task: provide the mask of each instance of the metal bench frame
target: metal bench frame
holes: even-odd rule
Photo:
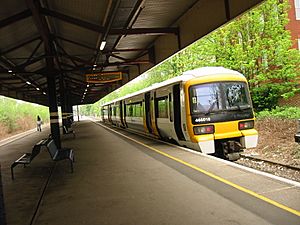
[[[74,139],[76,136],[75,135],[75,131],[71,129],[70,130],[65,126],[63,126],[64,133],[63,131],[64,136],[65,135],[70,134],[72,134]]]
[[[14,170],[13,172],[14,167],[20,164],[23,164],[25,169],[25,167],[26,165],[31,163],[34,158],[39,154],[42,146],[45,146],[48,140],[47,139],[43,139],[34,145],[31,153],[26,153],[22,155],[22,156],[12,163],[11,168],[11,176],[13,181],[14,179]]]
[[[54,141],[50,136],[48,137],[50,138],[41,140],[41,141],[34,145],[31,153],[26,153],[12,163],[11,168],[11,177],[13,181],[14,179],[14,170],[12,169],[18,165],[23,163],[24,167],[28,164],[30,164],[35,157],[40,153],[41,149],[42,146],[46,146],[47,149],[53,161],[60,161],[66,159],[70,161],[71,171],[73,174],[73,167],[74,157],[74,153],[73,149],[69,148],[64,148],[58,149],[54,142]]]
[[[71,171],[73,174],[73,163],[75,160],[74,156],[74,152],[73,149],[69,148],[66,148],[58,149],[56,145],[55,144],[53,139],[50,139],[46,146],[49,153],[53,161],[60,161],[66,159],[70,161]]]

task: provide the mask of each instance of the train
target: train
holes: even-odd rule
[[[244,75],[236,71],[222,67],[203,67],[184,72],[179,76],[170,79],[153,85],[140,91],[125,96],[106,103],[100,106],[102,122],[111,124],[119,127],[136,131],[157,138],[176,143],[177,144],[207,154],[213,155],[233,161],[239,159],[241,152],[247,148],[253,148],[257,146],[258,138],[258,133],[254,126],[255,118],[247,80]]]

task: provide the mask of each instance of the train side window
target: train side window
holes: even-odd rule
[[[143,102],[141,102],[139,103],[140,111],[140,117],[143,117],[144,113],[143,108]]]
[[[132,116],[135,117],[136,117],[137,113],[136,104],[132,104]]]
[[[137,102],[139,103],[136,103],[132,105],[133,107],[133,116],[136,117],[142,117],[142,102]]]
[[[141,115],[140,110],[140,104],[138,103],[139,104],[135,104],[135,117],[140,117],[141,116],[140,113]]]
[[[102,109],[102,114],[103,116],[107,116],[108,115],[108,111],[106,106],[105,105]]]
[[[133,108],[131,104],[130,105],[126,105],[126,112],[128,112],[127,115],[128,117],[132,117],[133,115]]]
[[[129,105],[129,113],[130,117],[132,117],[134,113],[134,109],[133,105]]]
[[[117,106],[115,108],[116,113],[115,111],[116,116],[118,116],[119,118],[120,114],[120,108],[121,107]]]
[[[166,95],[165,97],[161,97],[156,99],[157,107],[157,117],[160,118],[168,118],[168,98]]]

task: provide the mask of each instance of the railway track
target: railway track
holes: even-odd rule
[[[266,159],[264,159],[254,156],[245,155],[241,154],[241,158],[235,162],[238,164],[243,165],[251,168],[270,173],[275,175],[300,182],[300,167],[289,165],[282,163]]]

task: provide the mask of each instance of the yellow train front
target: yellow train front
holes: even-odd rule
[[[198,144],[201,151],[207,153],[213,153],[224,158],[231,160],[235,160],[239,158],[239,153],[245,148],[251,148],[256,147],[258,139],[257,131],[254,128],[254,115],[247,82],[246,78],[241,74],[235,71],[224,69],[217,71],[212,71],[206,75],[199,76],[184,83],[185,93],[186,111],[188,132],[192,143]],[[197,70],[189,72],[197,74]]]
[[[178,143],[179,145],[188,147],[207,154],[214,154],[230,160],[235,160],[239,158],[239,153],[245,148],[249,148],[256,147],[258,138],[257,132],[254,128],[254,115],[247,82],[246,78],[238,72],[220,67],[206,67],[188,71],[179,76],[152,86],[146,89],[118,99],[106,104],[102,107],[103,115],[103,120],[112,124],[144,133],[166,140],[172,140]]]

